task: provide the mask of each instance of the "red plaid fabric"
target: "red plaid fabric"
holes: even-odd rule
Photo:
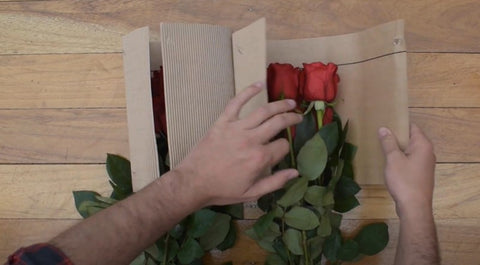
[[[69,258],[59,249],[49,244],[45,243],[40,243],[24,248],[19,248],[16,252],[9,256],[8,260],[4,265],[73,265]]]

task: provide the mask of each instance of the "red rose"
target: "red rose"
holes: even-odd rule
[[[303,88],[303,98],[307,101],[322,101],[331,102],[335,99],[337,92],[337,84],[340,80],[337,74],[337,65],[330,63],[326,65],[320,62],[308,64],[304,63],[305,84]]]
[[[299,75],[300,71],[298,68],[294,68],[291,64],[285,64],[273,63],[268,66],[267,71],[267,82],[269,102],[274,101],[282,99],[293,99],[298,101],[299,85]]]
[[[167,135],[166,118],[165,99],[164,92],[163,73],[163,69],[161,66],[160,70],[153,71],[153,76],[151,79],[152,102],[153,106],[154,122],[155,128],[155,132],[158,133],[162,132],[165,136]]]
[[[323,125],[325,125],[331,123],[333,120],[334,113],[333,108],[329,107],[327,107],[324,112],[323,121]]]

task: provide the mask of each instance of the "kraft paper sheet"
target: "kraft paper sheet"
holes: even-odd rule
[[[383,158],[376,134],[378,127],[387,126],[397,134],[400,144],[404,147],[408,141],[408,111],[406,47],[402,20],[390,22],[357,33],[309,39],[285,40],[265,40],[266,20],[262,19],[232,34],[231,30],[222,26],[173,23],[162,23],[160,27],[160,42],[149,42],[148,28],[141,28],[124,37],[124,61],[130,148],[134,188],[138,190],[159,176],[152,116],[150,84],[148,71],[164,66],[164,75],[170,162],[173,167],[181,161],[219,116],[230,99],[251,83],[266,79],[266,68],[271,62],[290,63],[297,66],[316,61],[333,62],[339,65],[340,81],[336,109],[344,120],[350,120],[348,140],[359,147],[354,164],[357,181],[361,184],[383,184]],[[264,92],[259,95],[242,110],[242,116],[267,103],[267,96]]]

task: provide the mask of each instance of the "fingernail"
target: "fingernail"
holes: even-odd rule
[[[299,176],[299,174],[297,170],[296,170],[292,171],[292,172],[288,177],[289,180],[295,178]]]
[[[263,81],[259,81],[255,83],[252,85],[258,88],[264,88],[265,86],[265,82]]]
[[[382,127],[380,128],[379,128],[378,132],[381,137],[384,137],[391,134],[390,130],[388,128]]]
[[[296,105],[296,101],[291,99],[287,99],[287,102],[290,106],[295,107]]]

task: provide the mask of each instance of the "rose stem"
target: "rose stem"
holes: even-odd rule
[[[287,129],[287,135],[289,143],[290,151],[291,166],[294,168],[296,168],[295,158],[294,154],[293,145],[293,141],[292,136],[291,129],[289,126]]]
[[[323,110],[317,110],[316,113],[317,120],[318,130],[320,130],[323,126],[323,118],[324,114]]]
[[[310,259],[308,251],[307,242],[307,238],[305,230],[302,230],[302,234],[303,244],[305,260],[305,265],[310,265]]]

